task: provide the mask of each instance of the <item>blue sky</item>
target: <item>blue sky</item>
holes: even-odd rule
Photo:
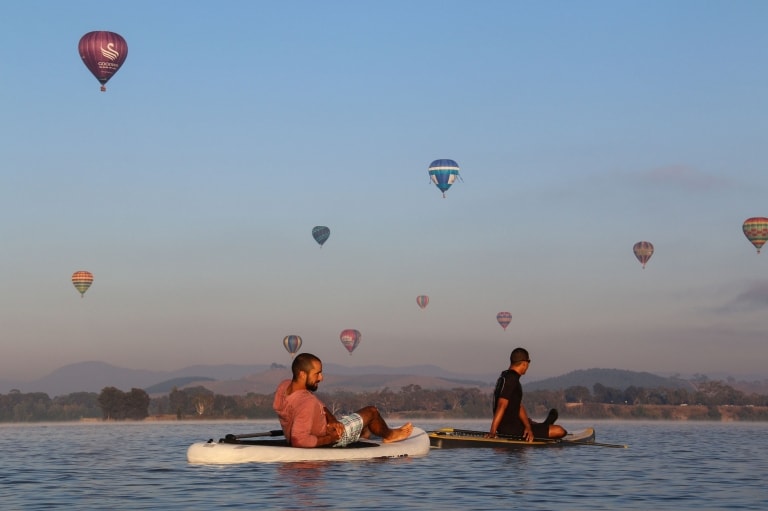
[[[300,334],[307,350],[334,364],[397,366],[428,363],[468,374],[505,369],[510,350],[521,344],[532,352],[531,379],[594,367],[677,373],[768,374],[768,254],[757,254],[740,230],[746,217],[768,216],[768,98],[768,4],[762,1],[326,2],[133,2],[127,3],[30,1],[0,6],[2,136],[0,203],[4,285],[0,297],[0,377],[36,379],[65,364],[94,359],[132,368],[170,370],[194,364],[290,362],[281,342],[286,334]],[[103,93],[77,54],[78,39],[89,30],[113,30],[128,40],[129,57]],[[427,177],[428,163],[441,157],[458,161],[463,179],[442,196]],[[92,271],[95,282],[82,300],[69,281],[74,270]],[[360,347],[350,357],[337,338],[346,327],[362,331]],[[633,256],[632,245],[650,240],[657,250],[644,270]],[[322,250],[310,236],[313,225],[328,225],[333,233]],[[513,321],[504,332],[494,320],[498,311],[511,311]],[[418,294],[431,296],[427,310],[416,307]]]

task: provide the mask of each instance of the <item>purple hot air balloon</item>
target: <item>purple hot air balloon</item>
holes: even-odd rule
[[[645,268],[646,264],[654,253],[654,247],[651,242],[645,241],[641,241],[634,244],[633,251],[636,257],[641,264],[643,269]]]
[[[505,330],[510,323],[512,319],[512,316],[510,312],[499,312],[496,317],[497,321],[502,327]]]
[[[117,33],[106,31],[94,31],[86,34],[79,41],[78,50],[85,65],[102,85],[101,92],[106,91],[105,85],[120,68],[126,59],[128,52],[128,47],[124,38]]]

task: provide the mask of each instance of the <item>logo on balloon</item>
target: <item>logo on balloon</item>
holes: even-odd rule
[[[106,50],[102,45],[101,49],[101,55],[110,60],[115,61],[119,56],[119,52],[114,49],[114,43],[108,43]]]

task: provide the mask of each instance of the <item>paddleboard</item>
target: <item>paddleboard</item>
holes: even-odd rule
[[[591,427],[581,431],[569,434],[561,439],[535,439],[532,443],[518,438],[505,438],[501,437],[491,438],[485,438],[486,432],[451,428],[443,428],[441,429],[427,432],[431,447],[436,448],[499,447],[525,447],[575,445],[595,442],[595,430]]]
[[[288,447],[284,440],[270,440],[240,441],[236,443],[230,443],[223,440],[193,443],[187,450],[187,459],[190,464],[222,464],[320,461],[361,460],[383,458],[416,457],[427,455],[430,449],[430,441],[426,432],[422,429],[414,427],[412,434],[406,439],[398,442],[384,443],[379,440],[370,439],[362,440],[345,447],[327,447],[305,448]]]

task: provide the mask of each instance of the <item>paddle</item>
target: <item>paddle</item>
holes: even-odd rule
[[[262,437],[267,437],[284,436],[283,431],[281,430],[271,430],[271,431],[246,434],[236,435],[232,434],[228,434],[225,436],[225,440],[230,441],[238,440],[247,438]]]
[[[583,445],[603,447],[616,448],[628,448],[629,446],[625,444],[611,444],[607,443],[591,442],[564,440],[559,440],[564,443]]]

